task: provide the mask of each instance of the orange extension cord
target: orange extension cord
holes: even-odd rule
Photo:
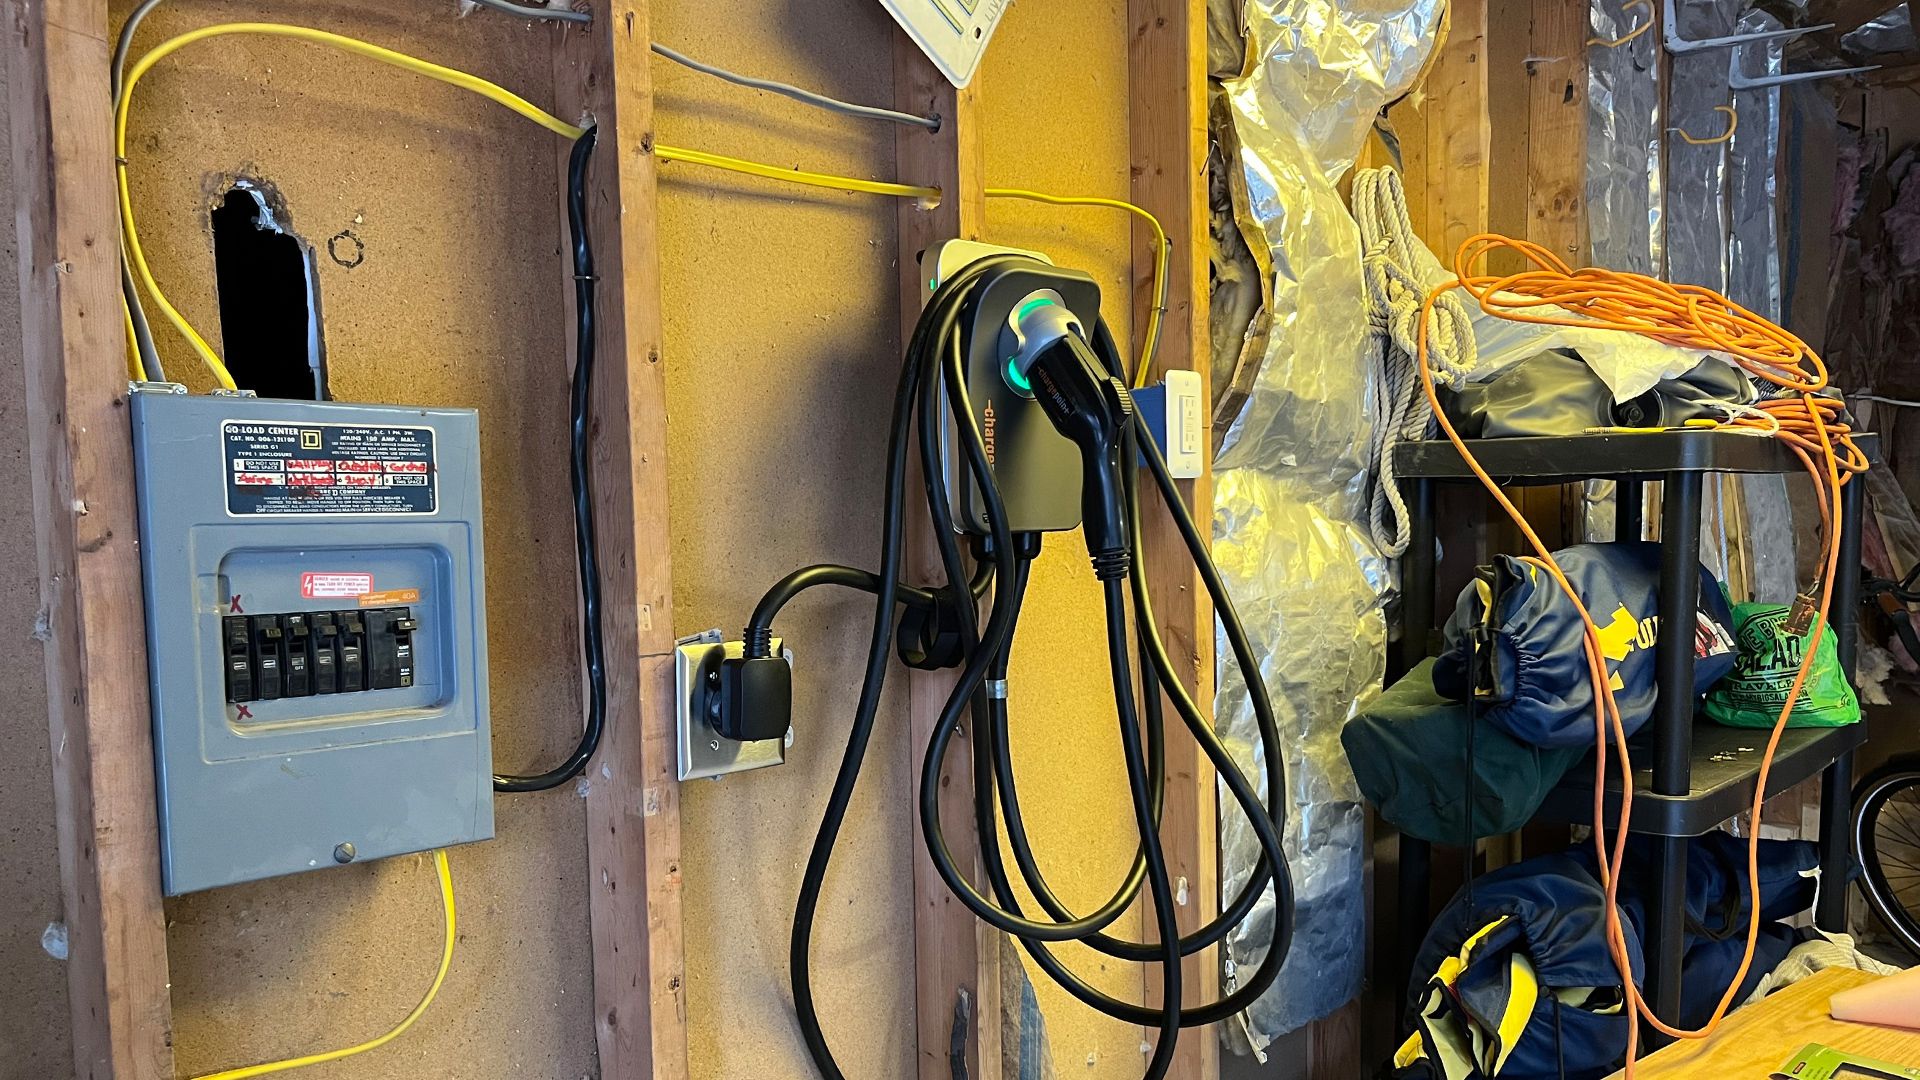
[[[1622,977],[1629,1027],[1625,1077],[1634,1077],[1641,1019],[1676,1039],[1706,1039],[1715,1032],[1752,964],[1760,926],[1758,858],[1759,822],[1770,770],[1787,720],[1803,689],[1827,623],[1837,565],[1840,487],[1869,464],[1841,420],[1839,400],[1815,396],[1829,384],[1824,363],[1796,336],[1706,287],[1671,284],[1641,275],[1590,268],[1575,271],[1539,244],[1483,233],[1467,240],[1454,255],[1454,278],[1425,297],[1420,316],[1417,359],[1426,397],[1441,428],[1480,482],[1517,525],[1536,554],[1527,560],[1550,574],[1575,607],[1584,623],[1586,655],[1595,696],[1594,840],[1607,897],[1606,924],[1611,952]],[[1439,403],[1428,355],[1429,328],[1435,302],[1454,287],[1466,290],[1491,315],[1520,322],[1604,328],[1641,334],[1676,346],[1729,353],[1747,372],[1792,394],[1760,403],[1756,414],[1733,419],[1722,427],[1761,432],[1780,439],[1802,461],[1814,483],[1822,515],[1822,565],[1813,635],[1768,743],[1757,778],[1748,849],[1750,919],[1742,962],[1708,1022],[1696,1031],[1672,1028],[1653,1013],[1633,980],[1616,900],[1632,806],[1633,776],[1624,729],[1601,652],[1596,624],[1571,583],[1525,518],[1472,455]],[[1623,795],[1611,850],[1603,821],[1609,734],[1616,754]],[[1506,276],[1473,273],[1473,266],[1498,250],[1522,256],[1529,268]],[[1803,593],[1795,609],[1812,602]]]

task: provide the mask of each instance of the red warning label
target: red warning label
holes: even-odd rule
[[[329,598],[357,598],[373,592],[373,576],[366,573],[304,572],[301,576],[301,595],[308,599]]]

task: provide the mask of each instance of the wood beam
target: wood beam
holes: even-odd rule
[[[1589,263],[1586,188],[1589,20],[1586,8],[1559,0],[1531,0],[1531,34],[1527,65],[1526,238],[1552,251],[1571,266],[1582,267]],[[1559,497],[1558,518],[1560,543],[1579,542],[1584,531],[1584,483],[1540,490],[1543,498]],[[1527,507],[1530,520],[1545,517],[1550,511],[1545,504]]]
[[[1526,65],[1528,81],[1526,177],[1528,182],[1526,238],[1546,247],[1574,267],[1585,266],[1588,260],[1586,197],[1588,67],[1587,40],[1590,33],[1586,9],[1557,0],[1530,0],[1532,33]]]
[[[1001,1073],[1000,935],[955,899],[926,854],[918,813],[914,813],[914,925],[916,977],[916,1059],[918,1080],[947,1080],[960,1073],[953,1060],[956,1051],[965,1055],[965,1075],[978,1080],[999,1080]],[[944,194],[932,208],[910,200],[900,200],[897,255],[903,350],[921,313],[924,275],[918,257],[945,239],[980,237],[984,218],[983,150],[979,135],[977,94],[952,87],[904,32],[896,31],[894,48],[895,108],[942,118],[938,132],[900,126],[896,143],[897,168],[901,182],[938,187]],[[955,737],[941,775],[942,815],[948,842],[971,880],[984,880],[977,860],[978,836],[973,824],[970,730]],[[909,737],[906,743],[913,792],[920,790],[924,754],[957,673],[908,670]],[[909,515],[907,570],[915,581],[938,581],[943,573],[930,525],[920,515]],[[920,490],[920,480],[909,479],[908,490]],[[964,1012],[958,1008],[963,992],[968,1005]]]
[[[561,116],[589,115],[597,129],[587,210],[596,266],[598,301],[591,451],[607,664],[607,732],[599,754],[589,768],[587,802],[596,1031],[601,1075],[609,1080],[683,1080],[689,1075],[681,905],[679,785],[677,781],[668,499],[667,415],[655,205],[656,168],[647,4],[642,0],[593,0],[591,26],[557,30],[556,95]]]
[[[24,363],[26,367],[37,553],[44,609],[38,636],[45,649],[57,832],[70,955],[67,962],[77,1076],[89,1080],[164,1080],[172,1076],[171,1019],[145,654],[143,606],[126,402],[128,379],[117,262],[119,250],[108,90],[109,46],[105,0],[10,0],[7,50]]]
[[[1179,0],[1129,0],[1130,148],[1133,201],[1157,217],[1171,240],[1166,305],[1151,377],[1172,368],[1200,373],[1203,403],[1210,403],[1208,131],[1205,12],[1202,6]],[[1146,483],[1141,503],[1144,550],[1139,557],[1169,655],[1202,711],[1210,716],[1214,691],[1214,615],[1191,556],[1158,491]],[[1187,897],[1177,917],[1183,935],[1196,931],[1218,913],[1217,795],[1214,770],[1182,726],[1170,723],[1161,839],[1177,894]],[[1155,245],[1151,231],[1139,223],[1134,227],[1133,337],[1141,341],[1157,298],[1154,289]],[[1211,1029],[1187,1032],[1168,1077],[1178,1080],[1213,1080],[1220,1074],[1219,1039]],[[1184,998],[1196,1004],[1216,1000],[1221,990],[1218,950],[1205,950],[1187,958],[1183,973]],[[1200,478],[1180,482],[1181,495],[1203,528],[1212,516],[1210,433],[1201,442],[1209,458]],[[1162,1002],[1159,966],[1143,965],[1144,999],[1153,1006]]]

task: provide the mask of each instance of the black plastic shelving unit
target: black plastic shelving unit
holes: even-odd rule
[[[1651,999],[1660,1015],[1674,1017],[1680,1008],[1685,917],[1685,868],[1689,837],[1704,834],[1750,808],[1768,731],[1724,727],[1696,717],[1692,634],[1662,633],[1655,646],[1658,694],[1652,718],[1635,741],[1653,743],[1636,757],[1632,832],[1656,838],[1659,905],[1650,913],[1646,957]],[[1804,465],[1776,439],[1701,428],[1643,433],[1474,440],[1471,452],[1491,476],[1507,485],[1553,485],[1591,479],[1617,480],[1616,537],[1640,537],[1644,483],[1662,483],[1660,625],[1691,627],[1699,597],[1698,555],[1704,478],[1710,473],[1803,473]],[[1394,462],[1410,508],[1412,538],[1403,565],[1402,635],[1389,662],[1389,682],[1413,668],[1432,649],[1436,616],[1436,486],[1448,482],[1478,482],[1452,443],[1438,440],[1399,444]],[[1847,836],[1855,749],[1865,740],[1863,724],[1836,729],[1790,729],[1785,733],[1768,779],[1770,796],[1818,773],[1824,776],[1819,834],[1822,882],[1814,920],[1823,930],[1844,930],[1846,889],[1851,867]],[[1839,661],[1850,678],[1855,660],[1864,483],[1843,487],[1838,577],[1833,588],[1831,620]],[[1407,975],[1430,921],[1431,844],[1402,834],[1400,842],[1400,974]],[[1590,825],[1595,771],[1589,754],[1546,799],[1536,819]],[[1620,779],[1610,768],[1607,821],[1616,820]],[[1862,434],[1854,442],[1878,461],[1876,437]]]

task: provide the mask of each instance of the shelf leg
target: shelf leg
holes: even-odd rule
[[[1619,541],[1638,540],[1642,539],[1644,498],[1644,483],[1639,480],[1619,479],[1616,483],[1615,506],[1615,526],[1614,540]]]
[[[1681,1011],[1686,914],[1685,905],[1685,887],[1689,840],[1683,837],[1661,837],[1656,840],[1658,847],[1656,864],[1660,882],[1659,902],[1650,914],[1650,934],[1646,945],[1647,976],[1651,984],[1651,998],[1657,1015],[1670,1024],[1677,1022]],[[1644,1026],[1648,1048],[1656,1048],[1671,1041],[1656,1030]]]
[[[1854,751],[1841,754],[1823,773],[1820,803],[1820,851],[1822,879],[1814,920],[1821,930],[1845,932],[1848,888],[1854,866],[1850,846],[1851,790],[1854,780]],[[1836,657],[1844,674],[1851,680],[1857,660],[1861,550],[1865,483],[1857,478],[1842,488],[1842,510],[1837,569],[1830,612],[1831,631],[1835,636]]]
[[[1659,606],[1660,631],[1656,645],[1656,680],[1660,689],[1654,708],[1656,747],[1652,787],[1659,795],[1685,796],[1691,789],[1691,750],[1695,700],[1694,690],[1695,628],[1700,582],[1698,566],[1703,481],[1700,473],[1668,473],[1662,486],[1662,559]],[[1670,1022],[1677,1017],[1682,994],[1685,921],[1687,838],[1665,836],[1657,841],[1657,902],[1650,914],[1647,961],[1650,995],[1659,1014]]]
[[[1398,952],[1400,959],[1396,967],[1398,979],[1394,989],[1398,1022],[1403,1031],[1412,1023],[1408,1012],[1407,989],[1410,985],[1415,961],[1431,920],[1429,905],[1432,865],[1432,846],[1430,842],[1402,833],[1399,838],[1398,899]]]
[[[1427,477],[1407,482],[1405,493],[1411,515],[1409,547],[1401,563],[1402,585],[1401,639],[1388,658],[1388,682],[1396,681],[1425,658],[1435,615],[1436,549],[1435,482]],[[1413,965],[1430,920],[1431,843],[1403,833],[1399,838],[1397,959],[1392,969],[1398,977],[1395,989],[1396,1014],[1402,1028],[1408,1023],[1405,989],[1411,979]]]
[[[1388,658],[1387,680],[1390,685],[1425,658],[1430,634],[1435,618],[1436,556],[1435,481],[1422,478],[1407,482],[1405,493],[1411,516],[1409,546],[1401,561],[1402,595],[1401,639]]]

